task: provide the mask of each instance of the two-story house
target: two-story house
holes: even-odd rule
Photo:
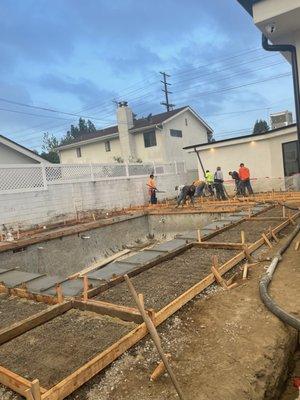
[[[117,109],[117,125],[100,130],[92,134],[88,134],[76,139],[76,141],[58,148],[61,163],[65,164],[84,163],[109,163],[118,161],[130,162],[134,162],[138,160],[144,162],[163,162],[186,161],[188,169],[196,169],[196,161],[191,159],[182,148],[195,143],[206,143],[212,137],[212,130],[208,124],[189,106],[182,107],[168,112],[164,112],[156,115],[150,115],[146,118],[135,119],[132,111],[126,102],[120,102]]]

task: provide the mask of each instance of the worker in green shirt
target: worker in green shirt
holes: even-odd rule
[[[213,195],[214,197],[213,183],[214,185],[214,174],[212,173],[208,170],[206,170],[205,177],[206,182],[208,190],[212,197]]]

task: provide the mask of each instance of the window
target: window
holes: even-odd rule
[[[147,147],[152,147],[157,145],[156,139],[156,135],[155,130],[150,130],[152,131],[147,131],[143,133],[144,141],[144,145],[147,149]]]
[[[77,149],[76,147],[76,152],[77,158],[80,158],[81,156],[81,149],[79,146]]]
[[[174,137],[182,137],[182,131],[180,130],[170,129],[170,135]]]
[[[110,141],[105,141],[105,148],[106,152],[110,152],[111,150]]]
[[[293,141],[291,142],[283,143],[282,146],[283,155],[284,171],[285,176],[290,176],[298,172],[298,164],[297,145],[297,141]]]
[[[185,125],[188,126],[188,121],[186,117],[185,120]]]

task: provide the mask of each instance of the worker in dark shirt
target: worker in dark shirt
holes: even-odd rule
[[[239,175],[237,171],[230,171],[229,174],[235,182],[236,194],[236,195],[240,195],[242,194],[241,191],[241,180]]]
[[[189,196],[192,205],[194,205],[194,197],[196,188],[193,184],[191,185],[186,185],[182,188],[177,200],[177,203],[176,208],[180,206],[178,205],[182,205],[183,206],[186,202],[186,201]]]

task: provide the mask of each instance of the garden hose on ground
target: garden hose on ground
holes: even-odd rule
[[[282,258],[282,254],[286,251],[300,230],[300,225],[298,224],[290,235],[287,240],[274,257],[265,274],[260,281],[259,285],[260,295],[261,298],[266,307],[281,320],[287,324],[300,331],[300,320],[293,316],[288,313],[278,306],[268,293],[268,287],[272,279],[274,272]]]

